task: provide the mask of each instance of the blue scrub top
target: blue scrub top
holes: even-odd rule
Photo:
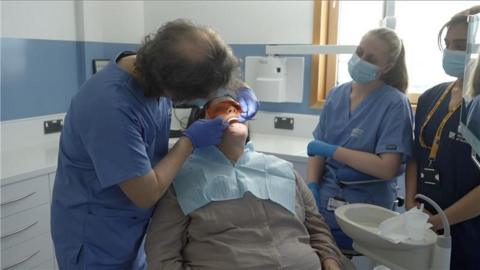
[[[465,142],[462,136],[458,131],[460,116],[460,110],[456,111],[447,122],[442,132],[437,158],[433,165],[438,170],[440,182],[435,185],[422,183],[419,173],[428,165],[429,149],[421,147],[418,140],[420,129],[425,120],[427,115],[432,109],[435,103],[451,83],[442,83],[430,89],[419,97],[415,118],[415,133],[414,156],[417,162],[417,192],[426,195],[438,203],[444,210],[450,206],[480,184],[480,171],[474,164],[470,157],[471,146]],[[480,216],[452,226],[451,225],[452,244],[451,269],[478,269],[480,262],[477,249],[480,238]],[[448,105],[450,101],[450,95],[448,95],[441,104],[438,110],[434,113],[432,118],[426,126],[423,133],[423,137],[427,146],[431,145],[439,124],[448,112]],[[437,213],[428,203],[424,206],[432,213]]]
[[[314,138],[332,144],[356,150],[378,154],[385,153],[399,153],[403,155],[403,160],[407,160],[411,154],[411,149],[413,138],[413,116],[408,97],[395,88],[385,84],[382,85],[372,92],[356,107],[354,111],[350,112],[350,97],[352,89],[352,83],[348,82],[332,89],[327,99],[321,114],[319,122],[313,133]],[[340,162],[327,158],[323,177],[320,181],[320,201],[319,210],[330,226],[334,235],[337,233],[343,235],[336,222],[333,211],[326,210],[329,198],[341,198],[350,203],[370,203],[392,209],[396,196],[397,187],[396,179],[379,181],[374,183],[345,185],[340,183],[337,174],[347,175],[346,170],[359,174],[355,170]],[[351,248],[348,243],[342,248]],[[341,248],[343,243],[338,243]]]
[[[165,156],[168,150],[168,137],[170,128],[171,102],[168,98],[149,98],[144,96],[142,87],[113,61],[82,85],[78,94],[73,98],[66,116],[61,136],[57,172],[53,192],[51,228],[58,264],[61,269],[131,269],[140,246],[153,209],[141,209],[134,205],[121,190],[118,184],[126,180],[147,174],[158,161]]]

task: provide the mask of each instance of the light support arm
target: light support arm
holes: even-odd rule
[[[266,51],[266,55],[304,55],[327,54],[351,54],[355,52],[357,46],[353,45],[266,45],[265,49]]]

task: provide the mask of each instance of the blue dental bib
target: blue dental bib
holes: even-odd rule
[[[295,198],[296,188],[295,177],[292,164],[277,157],[260,153],[254,151],[252,143],[246,145],[245,151],[235,164],[232,164],[216,146],[212,146],[196,149],[189,159],[185,163],[173,182],[179,204],[184,214],[187,215],[213,201],[222,201],[242,198],[247,191],[260,199],[274,201],[295,215]]]

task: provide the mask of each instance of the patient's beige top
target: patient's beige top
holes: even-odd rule
[[[147,257],[148,269],[163,269],[174,270],[178,269],[209,270],[245,269],[254,270],[280,269],[285,270],[321,270],[321,260],[332,258],[339,262],[341,254],[332,237],[330,231],[317,209],[312,195],[303,180],[297,174],[296,181],[296,216],[281,206],[271,201],[258,199],[248,192],[241,199],[213,202],[185,216],[181,210],[172,188],[167,192],[159,202],[155,211],[148,229],[145,247]],[[193,178],[191,184],[196,184]]]

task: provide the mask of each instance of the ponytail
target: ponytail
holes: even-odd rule
[[[408,86],[408,77],[405,59],[405,50],[402,42],[400,53],[395,61],[393,66],[387,73],[382,76],[382,78],[385,83],[394,87],[401,91],[402,93],[406,93]]]
[[[382,75],[381,79],[387,84],[391,86],[396,88],[403,93],[406,93],[408,86],[408,77],[406,65],[405,60],[405,51],[403,43],[394,31],[390,29],[386,28],[380,28],[369,31],[366,35],[372,35],[378,38],[386,43],[389,49],[389,57],[388,62],[393,64],[393,66],[387,73]]]

